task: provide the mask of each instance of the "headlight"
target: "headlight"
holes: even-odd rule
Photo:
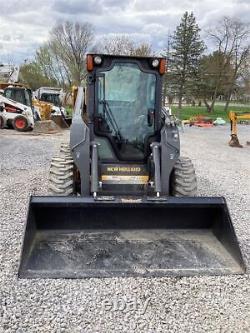
[[[152,67],[156,68],[157,67],[159,66],[159,60],[158,59],[154,59],[152,62]]]
[[[95,56],[94,58],[94,62],[96,65],[100,65],[102,61],[102,58],[99,56]]]

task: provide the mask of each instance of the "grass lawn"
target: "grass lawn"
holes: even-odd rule
[[[213,119],[215,119],[218,117],[220,117],[227,121],[229,121],[228,117],[228,113],[225,113],[223,105],[215,105],[215,109],[213,113],[209,113],[206,111],[206,107],[202,107],[194,106],[196,107],[189,106],[185,106],[180,110],[178,110],[177,106],[172,106],[171,108],[173,113],[178,116],[178,113],[181,120],[188,119],[191,117],[201,115],[209,117]],[[250,104],[249,106],[245,105],[247,106],[229,106],[229,111],[246,112],[250,112]]]
[[[178,110],[177,106],[172,106],[171,108],[173,113],[177,116],[179,111],[180,118],[181,120],[188,119],[191,117],[195,116],[202,115],[215,119],[218,117],[220,117],[227,121],[229,121],[228,117],[228,113],[224,113],[224,106],[222,105],[216,105],[213,113],[209,113],[206,111],[206,107],[202,107],[194,106],[196,107],[189,106],[185,106],[180,110]],[[250,104],[249,106],[245,106],[239,105],[241,106],[229,106],[229,110],[233,111],[244,112],[250,112]],[[72,108],[67,106],[66,108],[66,112],[68,116],[72,116]]]

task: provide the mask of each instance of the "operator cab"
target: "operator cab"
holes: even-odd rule
[[[101,160],[115,161],[142,162],[146,160],[150,151],[150,143],[159,140],[160,124],[161,94],[159,94],[160,88],[161,73],[159,71],[160,65],[165,67],[165,59],[161,58],[148,58],[102,55],[88,55],[88,65],[93,65],[88,67],[89,73],[88,81],[92,81],[93,85],[90,85],[88,93],[89,97],[94,99],[94,109],[90,112],[89,116],[94,125],[94,129],[95,141],[100,142],[99,155]],[[160,64],[164,61],[163,65]]]
[[[5,97],[12,100],[27,106],[32,108],[32,94],[31,90],[24,87],[12,86],[8,86],[10,87],[5,88],[3,95]]]
[[[42,93],[40,99],[40,100],[48,103],[52,103],[55,106],[61,107],[60,96],[59,94],[51,93]]]

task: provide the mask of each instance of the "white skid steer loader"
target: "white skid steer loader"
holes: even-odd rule
[[[7,98],[4,96],[0,95],[0,128],[13,127],[15,130],[24,132],[33,129],[34,125],[34,119],[32,109],[31,107]]]

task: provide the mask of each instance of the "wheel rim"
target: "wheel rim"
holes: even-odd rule
[[[25,119],[20,118],[15,121],[15,126],[19,129],[24,129],[26,127],[26,123]]]

